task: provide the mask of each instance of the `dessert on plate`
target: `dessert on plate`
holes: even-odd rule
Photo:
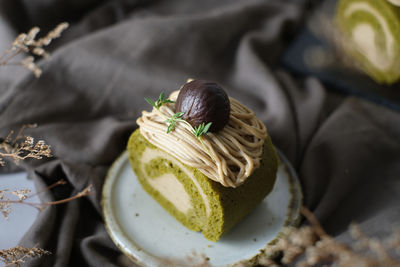
[[[161,93],[157,101],[145,100],[154,107],[151,112],[143,111],[142,115],[137,121],[139,127],[130,137],[127,148],[131,165],[144,190],[182,224],[191,230],[200,231],[209,240],[216,241],[248,214],[271,192],[275,182],[278,163],[277,155],[265,126],[252,111],[233,98],[227,96],[224,90],[216,83],[202,80],[191,80],[168,97]]]

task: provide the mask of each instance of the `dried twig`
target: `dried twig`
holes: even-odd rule
[[[40,209],[44,207],[52,205],[56,205],[66,203],[75,199],[83,197],[88,195],[93,192],[93,186],[91,185],[88,186],[81,191],[74,195],[70,197],[60,200],[48,202],[37,203],[31,202],[27,202],[26,200],[43,192],[47,191],[56,186],[66,184],[65,180],[60,180],[55,183],[49,186],[44,189],[33,194],[29,194],[31,190],[25,189],[17,190],[13,191],[7,190],[9,189],[0,190],[0,211],[5,219],[7,219],[12,210],[11,207],[12,204],[22,204],[34,207]]]
[[[39,57],[48,58],[50,54],[43,48],[50,44],[53,39],[60,37],[60,34],[68,27],[68,23],[61,23],[53,30],[43,37],[35,41],[35,39],[40,29],[37,27],[32,28],[27,34],[23,33],[18,36],[11,45],[0,57],[0,66],[11,65],[23,66],[33,72],[36,77],[40,76],[42,71],[35,63],[35,58]],[[0,166],[4,166],[4,158],[9,157],[17,164],[22,160],[29,158],[41,159],[44,157],[51,157],[51,153],[50,146],[46,145],[44,141],[41,140],[35,143],[33,137],[21,135],[26,127],[37,127],[34,125],[23,125],[15,137],[12,130],[5,139],[0,139]],[[26,204],[37,208],[64,203],[80,197],[88,195],[92,190],[92,185],[88,186],[84,190],[73,196],[62,200],[42,203],[36,203],[26,202],[25,200],[66,182],[61,180],[54,184],[34,194],[29,194],[31,190],[25,189],[12,191],[7,189],[0,190],[0,211],[6,220],[12,210],[10,204]],[[33,248],[26,248],[19,246],[8,249],[0,250],[0,261],[7,266],[19,266],[30,258],[51,254],[49,251],[34,246]],[[27,57],[21,60],[16,59],[16,56],[22,53],[28,53]],[[13,197],[18,200],[12,199]]]
[[[33,248],[26,248],[19,246],[14,247],[9,249],[0,250],[0,261],[4,263],[6,267],[11,266],[19,266],[23,263],[25,263],[27,259],[36,257],[40,257],[44,255],[47,255],[52,254],[48,251],[40,248],[38,248],[36,244]]]
[[[63,22],[57,26],[45,36],[36,40],[35,39],[40,30],[38,27],[34,27],[27,33],[21,33],[14,41],[11,45],[0,57],[0,66],[11,65],[23,66],[33,72],[33,74],[37,77],[41,76],[42,71],[35,63],[35,57],[40,57],[47,58],[51,55],[43,48],[49,45],[51,41],[59,37],[64,30],[69,27],[68,23]],[[16,56],[24,52],[30,54],[25,59],[21,60],[15,60]]]
[[[18,164],[20,160],[23,160],[28,158],[41,159],[44,157],[51,157],[51,151],[50,146],[45,144],[44,140],[39,140],[36,144],[31,136],[23,136],[22,134],[25,128],[29,127],[30,128],[36,127],[36,125],[23,125],[17,135],[13,137],[15,131],[11,131],[5,139],[0,142],[0,166],[3,166],[5,164],[4,159],[6,157],[11,158],[15,164]]]
[[[373,266],[400,266],[400,260],[392,255],[400,256],[400,230],[396,231],[388,238],[381,240],[371,238],[365,235],[357,225],[350,225],[349,231],[355,242],[351,245],[340,243],[327,234],[313,214],[307,208],[303,207],[301,212],[312,225],[299,228],[288,228],[283,238],[279,239],[277,243],[268,247],[265,251],[265,255],[261,257],[259,262],[261,266],[284,266],[290,264],[300,267],[323,266],[362,266],[366,267]]]

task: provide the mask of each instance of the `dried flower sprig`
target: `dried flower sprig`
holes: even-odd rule
[[[43,37],[36,40],[35,39],[40,30],[38,27],[34,27],[27,33],[22,33],[15,39],[11,45],[0,57],[0,66],[9,65],[13,65],[22,66],[30,70],[36,77],[40,77],[42,71],[35,63],[35,56],[38,57],[49,58],[50,54],[43,48],[51,43],[52,39],[53,40],[60,37],[63,31],[69,27],[68,23],[64,22],[57,26]],[[25,59],[18,61],[19,60],[14,60],[16,56],[24,52],[30,54]]]
[[[12,212],[11,205],[14,204],[22,204],[31,206],[36,208],[41,209],[47,206],[54,205],[62,204],[73,200],[79,198],[86,196],[93,192],[93,186],[91,185],[88,186],[81,191],[71,197],[60,200],[48,202],[37,203],[31,202],[27,202],[26,200],[32,197],[49,190],[56,186],[66,184],[65,180],[60,180],[55,183],[47,187],[42,190],[32,194],[29,194],[31,191],[27,189],[23,189],[14,191],[7,190],[9,189],[0,190],[0,211],[5,219],[8,219],[9,214]]]
[[[3,166],[5,163],[3,159],[7,157],[12,159],[17,166],[20,161],[28,158],[41,159],[44,157],[52,157],[51,150],[50,146],[46,144],[43,140],[39,140],[36,144],[31,136],[24,136],[23,131],[27,128],[33,128],[37,126],[34,124],[29,125],[23,125],[20,129],[16,136],[14,138],[14,131],[10,131],[10,132],[6,138],[0,142],[0,166]]]
[[[400,266],[400,260],[393,257],[393,254],[400,256],[400,229],[396,231],[388,239],[379,240],[367,237],[356,224],[350,225],[349,230],[352,237],[355,241],[353,245],[348,245],[340,243],[326,233],[313,214],[307,209],[303,207],[302,213],[312,225],[299,228],[290,228],[286,229],[285,236],[277,241],[277,243],[269,246],[265,249],[265,253],[259,260],[259,265],[264,266],[285,266],[290,264],[294,264],[298,267],[325,266],[341,266],[345,267],[350,266]]]
[[[31,258],[38,257],[51,254],[52,253],[48,251],[40,248],[38,248],[36,244],[35,246],[31,248],[27,248],[19,246],[13,247],[14,248],[0,250],[0,261],[4,263],[6,267],[11,266],[21,266],[21,264],[26,262],[26,260]]]
[[[60,37],[61,33],[68,27],[68,23],[61,23],[54,29],[45,36],[35,41],[35,39],[40,29],[37,27],[32,28],[27,34],[23,33],[18,36],[11,45],[0,57],[0,66],[11,65],[22,66],[33,72],[36,77],[40,76],[42,71],[35,63],[35,57],[49,58],[49,54],[43,47],[49,45],[53,39]],[[51,148],[42,141],[35,143],[32,137],[22,135],[23,130],[27,127],[37,127],[34,125],[23,125],[15,138],[11,138],[15,132],[11,131],[6,138],[0,140],[0,166],[4,166],[4,157],[11,157],[16,165],[21,160],[28,158],[40,159],[43,157],[51,157]],[[0,190],[0,211],[6,220],[11,210],[11,204],[25,204],[40,208],[47,205],[54,205],[64,203],[82,196],[86,195],[91,192],[92,186],[88,187],[74,196],[66,199],[52,202],[42,203],[31,203],[25,202],[26,199],[50,189],[55,186],[66,183],[61,180],[46,188],[34,194],[29,195],[30,190],[26,189],[11,191],[6,189]],[[40,248],[36,245],[32,248],[26,248],[18,246],[8,249],[0,250],[0,262],[2,262],[7,266],[19,266],[28,259],[45,255],[52,254],[48,251]],[[30,54],[24,59],[19,61],[16,56],[22,53]],[[13,200],[10,196],[14,196],[18,200]]]
[[[8,217],[11,212],[11,207],[10,196],[14,195],[15,196],[20,200],[18,201],[23,201],[27,198],[27,194],[30,193],[30,190],[26,189],[11,191],[7,189],[2,189],[4,190],[0,190],[0,210],[5,219],[8,219]]]

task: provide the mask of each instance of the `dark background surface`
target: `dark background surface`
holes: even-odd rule
[[[306,206],[314,212],[328,232],[341,241],[351,242],[347,229],[350,222],[358,222],[369,235],[381,237],[391,232],[393,224],[400,220],[398,205],[400,198],[400,114],[395,110],[398,104],[392,96],[365,90],[372,82],[364,77],[337,78],[339,74],[326,71],[316,73],[301,66],[300,53],[303,45],[313,40],[304,32],[306,22],[318,1],[247,0],[243,1],[161,1],[31,0],[4,1],[0,2],[0,49],[4,51],[19,33],[37,25],[45,32],[63,20],[71,23],[70,28],[51,46],[52,60],[39,62],[44,72],[38,80],[24,68],[4,67],[0,72],[0,127],[2,136],[26,123],[38,123],[38,127],[28,133],[39,139],[43,139],[52,146],[54,157],[47,160],[26,162],[23,167],[35,181],[39,189],[61,178],[67,180],[69,185],[50,193],[42,194],[42,200],[47,201],[67,197],[78,192],[91,183],[97,192],[86,198],[44,209],[33,226],[21,241],[21,245],[31,247],[37,244],[53,254],[29,262],[28,266],[116,266],[120,253],[106,233],[100,207],[101,189],[108,167],[123,150],[130,133],[137,127],[135,121],[143,109],[149,109],[144,97],[155,99],[163,89],[168,93],[180,87],[188,77],[218,81],[229,94],[251,108],[267,126],[274,144],[281,149],[296,169],[303,187]],[[369,94],[372,101],[357,96]],[[9,171],[13,165],[8,164],[2,171]]]

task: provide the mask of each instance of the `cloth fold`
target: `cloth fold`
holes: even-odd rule
[[[357,98],[334,94],[313,77],[303,78],[294,77],[278,66],[278,58],[302,22],[306,7],[306,1],[255,0],[235,1],[190,1],[184,0],[162,1],[84,1],[41,0],[39,1],[0,1],[0,20],[7,22],[0,29],[0,47],[5,47],[12,42],[10,32],[25,31],[35,25],[48,29],[65,19],[71,19],[70,29],[51,47],[52,59],[40,63],[44,74],[38,79],[17,69],[15,76],[5,67],[8,76],[0,80],[0,132],[2,136],[26,123],[38,123],[38,127],[28,133],[45,141],[52,146],[54,158],[38,161],[27,161],[23,165],[40,189],[62,178],[69,184],[41,195],[43,201],[65,198],[77,193],[91,183],[95,189],[95,194],[58,206],[51,206],[39,213],[38,219],[21,241],[21,245],[29,247],[37,244],[53,254],[30,261],[26,266],[118,266],[120,252],[107,235],[102,218],[100,203],[102,186],[108,167],[124,149],[130,133],[137,127],[136,120],[142,110],[150,108],[143,97],[156,98],[162,90],[168,93],[178,88],[190,77],[217,81],[226,89],[227,93],[251,108],[266,125],[276,146],[280,148],[293,164],[299,175],[305,193],[305,203],[320,219],[329,233],[347,241],[347,224],[354,220],[366,227],[367,234],[378,235],[389,231],[390,221],[399,222],[400,213],[395,205],[400,199],[399,163],[400,159],[400,114]],[[26,20],[16,22],[12,15],[21,7]]]

